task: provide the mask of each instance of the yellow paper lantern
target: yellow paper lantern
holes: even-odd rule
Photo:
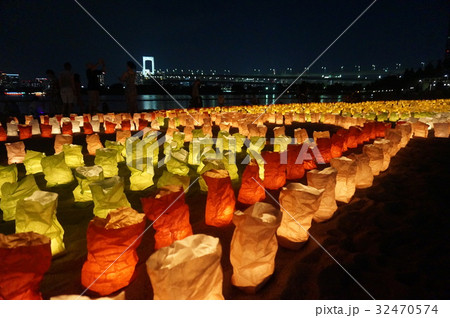
[[[129,207],[131,206],[124,192],[124,186],[122,178],[115,176],[109,179],[93,182],[89,184],[91,190],[94,203],[94,207],[93,212],[95,216],[102,218],[106,218],[110,211],[123,207]]]
[[[3,221],[10,221],[15,219],[17,204],[18,201],[31,195],[39,189],[36,183],[33,175],[29,175],[17,182],[7,182],[2,185],[1,190],[2,194],[2,198],[0,202],[0,208],[3,212]]]
[[[59,154],[50,156],[42,158],[41,161],[42,168],[45,176],[45,180],[47,181],[47,187],[51,187],[64,184],[68,184],[74,180],[72,172],[65,162],[64,152]]]
[[[103,169],[99,166],[93,165],[95,166],[88,166],[80,167],[76,168],[75,172],[75,176],[78,182],[78,186],[73,190],[74,200],[76,202],[87,202],[93,200],[91,190],[89,186],[92,182],[95,182],[104,180]]]
[[[34,174],[38,173],[43,172],[41,164],[41,160],[45,157],[45,153],[38,152],[30,150],[27,150],[26,153],[25,157],[24,162],[23,162],[26,169],[26,174]]]
[[[17,182],[18,178],[18,173],[17,166],[14,164],[6,166],[0,166],[0,199],[2,198],[2,194],[1,189],[4,183],[13,183]]]
[[[367,188],[372,186],[374,177],[373,176],[372,168],[370,166],[370,157],[363,153],[361,154],[357,154],[353,153],[347,157],[355,161],[357,165],[357,169],[355,179],[355,187],[358,189],[362,189]]]
[[[103,148],[101,149],[97,149],[96,151],[96,155],[94,161],[95,165],[98,165],[102,167],[104,175],[105,178],[109,178],[118,175],[117,156],[117,150],[115,149],[107,148]]]
[[[63,149],[65,161],[68,167],[70,168],[74,168],[79,167],[84,165],[84,158],[82,152],[82,147],[81,145],[69,144],[65,144],[64,146],[63,144]]]

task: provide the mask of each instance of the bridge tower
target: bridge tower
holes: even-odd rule
[[[144,77],[148,77],[148,73],[149,74],[153,75],[155,71],[154,58],[153,56],[143,56],[142,69],[142,74]],[[149,68],[148,64],[151,63],[151,65]]]

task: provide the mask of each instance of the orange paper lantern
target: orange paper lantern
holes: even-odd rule
[[[116,125],[116,123],[108,121],[106,121],[104,122],[105,128],[105,133],[107,134],[111,134],[115,133]]]
[[[316,158],[317,163],[322,164],[324,164],[329,163],[332,157],[331,150],[332,146],[331,139],[329,138],[318,138],[316,141],[317,146],[317,150],[320,152],[321,158]]]
[[[147,126],[148,128],[148,122],[149,124],[148,120],[146,120],[142,118],[139,119],[138,130],[142,130],[146,128]]]
[[[50,267],[52,257],[50,243],[50,238],[33,232],[20,233],[9,235],[4,235],[0,233],[0,300],[41,300],[42,298],[39,287],[45,273]]]
[[[32,126],[30,125],[19,125],[18,128],[19,128],[19,132],[20,140],[28,139],[31,138],[32,134]]]
[[[162,191],[154,198],[141,198],[142,207],[144,212],[149,220],[154,221],[153,226],[156,232],[155,235],[155,249],[159,249],[170,245],[177,240],[182,239],[193,234],[191,225],[189,221],[189,207],[185,202],[185,198],[184,191],[179,188],[180,191],[176,192],[168,191]]]
[[[259,166],[253,159],[246,167],[242,175],[242,181],[241,186],[239,190],[238,197],[238,201],[244,204],[252,205],[265,199],[265,190],[263,187],[263,182],[259,176]]]
[[[41,137],[46,138],[52,138],[52,125],[45,124],[41,124],[40,126],[41,130]]]
[[[0,125],[0,141],[6,141],[7,137],[7,135],[5,129],[4,130],[3,126]]]
[[[67,122],[63,122],[62,127],[62,134],[71,135],[73,135],[72,127],[72,123],[69,121]]]
[[[130,131],[131,129],[131,124],[130,120],[123,120],[121,124],[121,129],[125,131],[126,129],[126,131]]]
[[[228,225],[232,220],[235,209],[235,196],[231,184],[231,180],[227,170],[213,170],[206,171],[202,176],[208,187],[208,191],[205,215],[205,224],[219,227]]]
[[[81,283],[87,288],[101,295],[108,295],[126,286],[132,281],[138,258],[136,250],[141,241],[141,235],[145,228],[145,220],[143,215],[130,208],[120,208],[110,212],[106,219],[95,217],[89,224],[87,232],[87,244],[88,254],[87,259],[82,268],[81,277]]]
[[[84,132],[84,134],[89,135],[93,134],[93,128],[90,122],[84,122],[83,128]]]
[[[336,134],[334,134],[331,139],[331,156],[332,158],[336,158],[341,157],[344,150],[344,148],[345,140],[343,136],[340,136]]]
[[[97,150],[98,149],[102,149],[103,147],[98,134],[92,134],[86,136],[87,149],[89,154],[91,155],[95,155]]]
[[[287,148],[287,157],[286,178],[289,180],[299,179],[303,178],[303,177],[305,173],[305,168],[303,164],[303,159],[299,158],[300,152],[303,146],[303,145],[290,144]]]
[[[286,181],[286,168],[287,158],[286,163],[282,164],[281,161],[281,155],[288,157],[286,153],[282,153],[266,151],[263,151],[261,154],[265,162],[264,171],[264,188],[269,189],[275,190],[285,185]]]

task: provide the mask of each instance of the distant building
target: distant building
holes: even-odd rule
[[[20,82],[19,74],[14,73],[10,73],[0,72],[0,86],[4,87],[5,88],[11,88],[19,86]]]

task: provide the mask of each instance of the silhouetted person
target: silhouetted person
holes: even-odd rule
[[[128,112],[133,113],[137,112],[137,104],[136,97],[137,99],[136,78],[136,65],[131,61],[127,61],[127,69],[120,78],[121,81],[125,83],[125,94]]]
[[[61,100],[60,92],[59,87],[59,83],[54,71],[50,69],[46,71],[46,75],[49,82],[49,85],[46,91],[46,93],[49,99],[50,103],[49,110],[48,110],[50,114],[54,114],[60,112]]]
[[[76,73],[74,75],[74,89],[75,101],[79,109],[79,113],[82,114],[86,112],[84,103],[82,99],[81,92],[81,81],[80,74]]]
[[[199,79],[196,79],[193,84],[192,87],[191,97],[190,106],[194,108],[198,108],[202,107],[202,100],[199,91],[201,83]]]
[[[99,98],[101,86],[99,77],[105,73],[105,64],[102,58],[97,64],[88,63],[86,66],[87,67],[86,74],[88,82],[87,86],[89,102],[89,110],[91,114],[96,113],[99,105]],[[101,69],[97,68],[101,65]]]
[[[61,98],[63,103],[63,112],[66,116],[70,114],[72,110],[73,105],[75,101],[74,91],[75,87],[74,82],[74,77],[72,72],[72,68],[70,63],[66,62],[64,65],[64,71],[60,73],[59,81]]]

